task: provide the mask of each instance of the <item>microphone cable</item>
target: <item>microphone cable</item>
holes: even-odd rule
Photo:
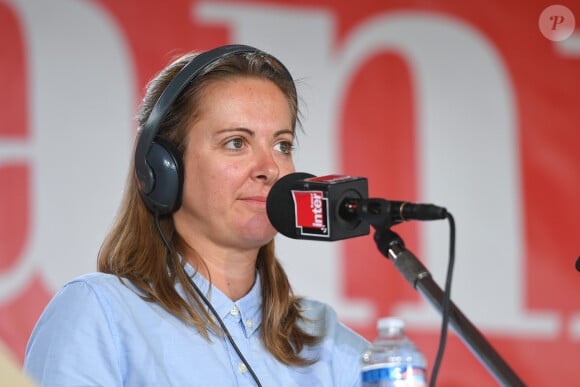
[[[445,348],[448,328],[450,303],[450,296],[453,270],[455,261],[455,252],[456,230],[454,218],[448,211],[446,217],[449,223],[450,233],[449,259],[445,283],[445,288],[442,303],[442,322],[439,345],[430,380],[429,387],[435,387],[437,376],[440,368]]]
[[[251,375],[258,387],[262,387],[262,386],[257,376],[237,345],[223,321],[211,303],[191,278],[188,274],[187,276],[188,280],[191,285],[215,318],[235,351]],[[154,214],[155,224],[161,238],[171,257],[175,254],[173,248],[166,238],[160,225],[159,218],[159,214]]]

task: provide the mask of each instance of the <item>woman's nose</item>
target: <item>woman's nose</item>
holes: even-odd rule
[[[279,166],[273,155],[271,150],[269,149],[267,150],[261,150],[257,153],[256,158],[256,162],[254,174],[255,178],[263,180],[268,183],[273,184],[278,178],[280,171]]]

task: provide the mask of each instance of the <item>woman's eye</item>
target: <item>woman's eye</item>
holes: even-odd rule
[[[226,148],[238,150],[238,149],[242,149],[244,145],[244,142],[242,138],[235,138],[226,142],[225,147],[226,145]]]
[[[287,141],[283,141],[277,144],[276,143],[275,149],[282,153],[287,154],[289,154],[293,152],[294,146],[292,142]]]

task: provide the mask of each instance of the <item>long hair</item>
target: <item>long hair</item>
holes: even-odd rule
[[[98,270],[130,281],[142,291],[146,301],[155,302],[183,321],[194,326],[209,340],[209,330],[218,334],[222,331],[212,319],[204,304],[192,286],[177,254],[167,249],[156,227],[154,215],[148,211],[140,196],[132,164],[120,208],[114,222],[101,247],[98,257]],[[189,123],[196,119],[203,93],[208,84],[217,80],[235,77],[257,77],[270,80],[279,87],[286,97],[292,114],[293,128],[299,123],[297,95],[294,82],[278,60],[264,53],[239,53],[220,58],[202,71],[175,101],[159,128],[158,135],[175,146],[181,154],[185,154]],[[286,273],[276,257],[273,240],[259,249],[256,265],[262,283],[262,323],[260,333],[265,346],[282,363],[294,366],[306,366],[316,361],[299,356],[302,349],[319,341],[320,337],[309,334],[298,325],[304,319],[299,304],[301,299],[294,295]],[[149,83],[137,117],[140,127],[145,123],[155,103],[169,82],[197,54],[188,54],[179,58],[164,69]],[[178,250],[185,243],[176,231],[171,215],[160,218],[160,226],[164,236]],[[176,290],[176,283],[184,289],[183,298]]]

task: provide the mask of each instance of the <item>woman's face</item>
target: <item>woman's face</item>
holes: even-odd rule
[[[177,231],[191,243],[209,243],[223,247],[240,249],[257,248],[269,242],[276,233],[269,221],[266,212],[266,199],[272,185],[281,177],[294,171],[292,152],[294,133],[289,105],[283,92],[271,81],[254,77],[237,77],[211,82],[203,92],[196,120],[191,124],[184,159],[185,174],[182,207],[173,215]]]

